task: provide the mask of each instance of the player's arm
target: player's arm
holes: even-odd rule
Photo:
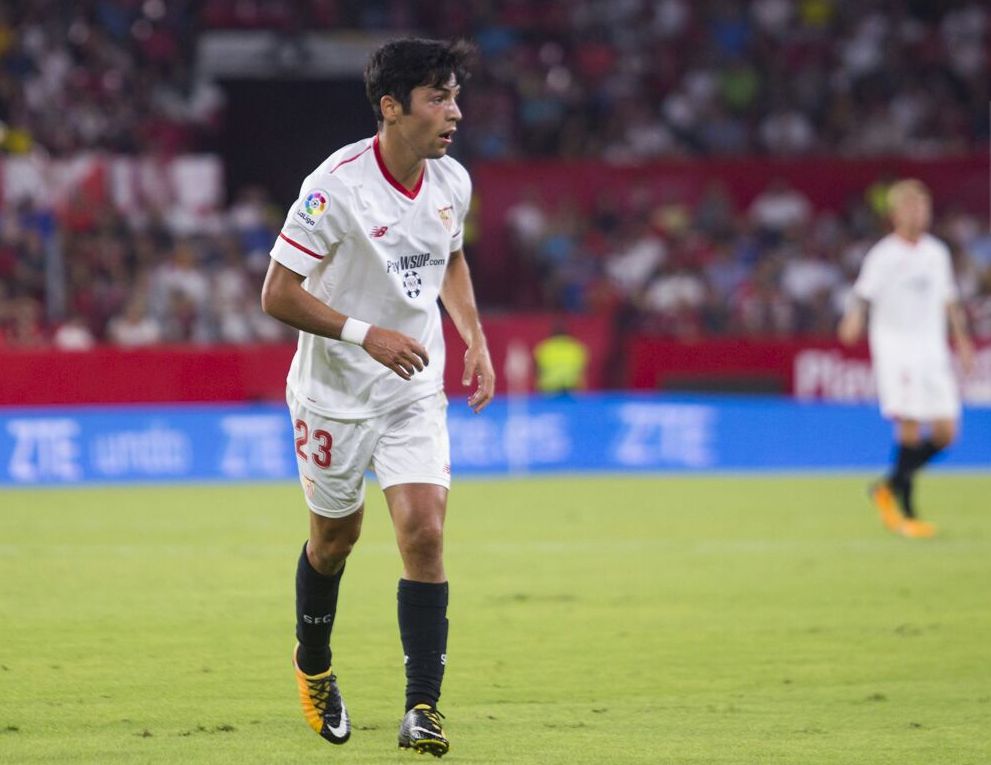
[[[409,380],[416,371],[421,371],[429,362],[426,350],[419,342],[401,333],[355,320],[335,310],[312,295],[301,285],[305,278],[272,258],[264,281],[261,297],[262,308],[269,315],[299,330],[337,340],[343,340],[362,346],[369,355],[404,379]]]
[[[866,300],[855,295],[851,295],[849,307],[841,319],[838,329],[838,335],[840,342],[846,345],[853,345],[859,341],[863,333],[866,322],[868,304]]]
[[[966,314],[962,305],[958,300],[947,303],[947,313],[952,341],[965,373],[969,374],[973,370],[975,349],[967,328]]]
[[[467,347],[462,383],[467,386],[477,379],[477,388],[469,395],[468,404],[477,413],[488,405],[494,395],[495,373],[478,313],[469,268],[462,249],[451,252],[440,293],[441,300]]]

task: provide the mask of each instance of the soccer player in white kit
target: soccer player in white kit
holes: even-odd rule
[[[446,660],[448,588],[442,554],[450,464],[443,376],[445,355],[438,296],[467,345],[462,383],[475,386],[467,401],[477,413],[492,400],[495,378],[463,250],[463,229],[471,198],[471,183],[465,168],[446,154],[462,116],[457,101],[471,51],[467,43],[410,39],[387,43],[373,54],[365,70],[366,92],[378,122],[377,134],[336,151],[305,179],[272,251],[262,295],[264,311],[301,331],[287,381],[287,400],[293,422],[299,476],[309,510],[309,536],[298,561],[296,578],[297,642],[293,658],[304,714],[311,727],[328,741],[341,745],[350,737],[351,723],[331,666],[330,637],[346,558],[359,537],[364,507],[364,474],[372,467],[385,494],[404,568],[398,587],[398,619],[407,679],[405,712],[399,731],[399,746],[441,757],[450,748],[436,709]]]
[[[948,340],[950,333],[965,372],[972,366],[974,352],[958,297],[949,250],[944,243],[927,233],[931,220],[931,196],[925,185],[916,180],[903,180],[892,185],[887,196],[894,231],[879,241],[865,256],[849,308],[839,324],[839,339],[849,345],[861,338],[869,308],[869,343],[882,415],[895,422],[896,449],[890,474],[870,487],[870,495],[887,529],[909,537],[931,537],[936,532],[933,524],[918,519],[912,501],[913,478],[918,470],[955,440],[961,407]]]

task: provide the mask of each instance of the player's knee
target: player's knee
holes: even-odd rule
[[[934,432],[932,435],[933,444],[940,449],[944,449],[952,445],[956,438],[956,433],[953,429],[940,432]]]
[[[956,422],[949,420],[945,420],[934,423],[930,437],[934,445],[942,449],[948,447],[956,440],[957,432]]]
[[[405,555],[420,561],[440,560],[443,547],[443,528],[440,519],[432,519],[421,523],[411,530],[406,531],[402,543]]]
[[[346,560],[352,551],[358,539],[359,533],[358,529],[342,529],[335,533],[324,533],[315,538],[311,538],[308,548],[308,554],[311,562],[315,569],[326,574],[335,573]]]
[[[308,555],[311,565],[320,573],[327,575],[336,573],[346,560],[353,548],[355,543],[337,539],[325,540],[314,543],[312,539],[308,549]]]

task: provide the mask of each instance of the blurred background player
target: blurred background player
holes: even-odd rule
[[[965,373],[971,369],[974,353],[956,288],[949,248],[927,232],[932,218],[931,194],[922,182],[910,179],[893,183],[887,197],[893,231],[868,251],[853,290],[852,301],[839,326],[839,339],[849,346],[861,337],[869,310],[869,342],[882,415],[894,421],[896,446],[890,473],[869,490],[886,528],[909,537],[931,537],[936,531],[932,524],[918,519],[913,502],[913,480],[917,471],[956,439],[961,406],[948,343],[948,326]]]
[[[442,757],[449,745],[436,709],[446,662],[448,586],[443,561],[443,530],[450,477],[450,452],[443,387],[444,343],[437,299],[441,299],[467,346],[462,383],[478,385],[467,401],[477,413],[493,396],[494,374],[463,249],[463,228],[471,197],[471,182],[465,169],[447,154],[461,117],[457,102],[471,50],[469,44],[408,39],[385,44],[373,54],[364,74],[367,95],[378,121],[378,134],[338,150],[305,180],[274,247],[262,294],[265,312],[300,330],[299,345],[289,372],[287,398],[295,430],[297,464],[310,514],[310,536],[299,558],[296,577],[297,645],[293,658],[304,713],[311,727],[331,743],[342,744],[350,738],[351,724],[331,666],[330,639],[345,562],[360,534],[364,507],[364,475],[373,467],[387,501],[403,563],[403,574],[398,586],[398,618],[407,678],[405,714],[399,731],[399,746]]]

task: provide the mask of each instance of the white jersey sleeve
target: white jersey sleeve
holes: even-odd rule
[[[876,244],[867,253],[864,258],[859,275],[853,287],[854,296],[868,302],[872,302],[876,298],[884,283],[885,271],[883,261],[884,255],[883,250]]]
[[[348,190],[334,177],[325,173],[320,175],[320,184],[314,181],[315,172],[305,180],[301,188],[299,197],[291,207],[278,237],[270,253],[273,259],[298,274],[308,276],[324,259],[332,256],[337,246],[347,234],[349,229]]]

